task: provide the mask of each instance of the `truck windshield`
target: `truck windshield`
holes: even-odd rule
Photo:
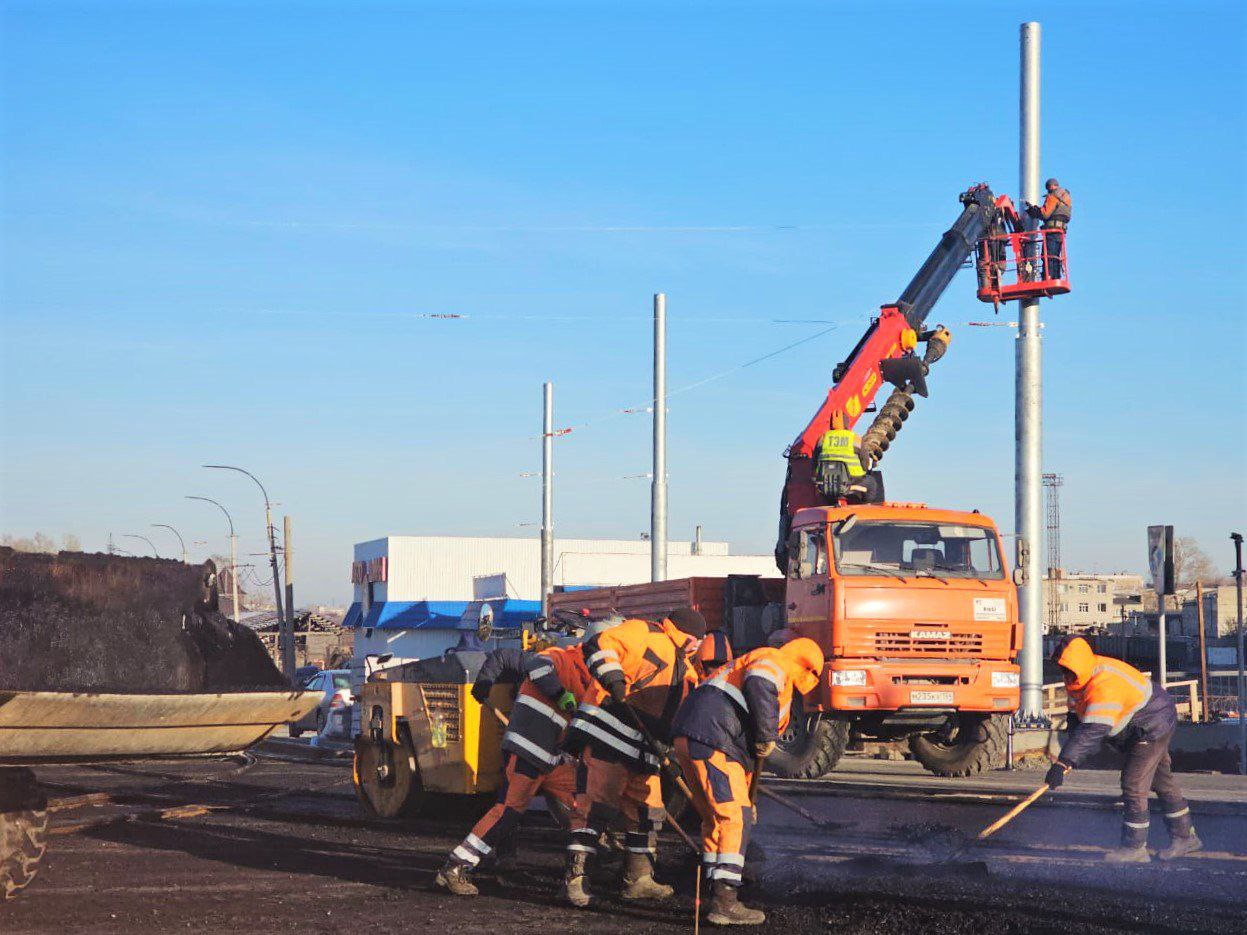
[[[843,534],[836,531],[832,538],[837,571],[844,576],[885,574],[920,577],[1001,579],[1004,575],[996,538],[991,530],[977,526],[903,521],[862,521],[853,523]]]

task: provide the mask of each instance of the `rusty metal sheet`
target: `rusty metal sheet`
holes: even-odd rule
[[[0,692],[0,763],[44,763],[96,759],[236,753],[267,737],[278,726],[308,714],[322,698],[322,693],[285,691],[218,694],[152,695],[40,692]]]

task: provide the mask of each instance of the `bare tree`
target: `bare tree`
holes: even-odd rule
[[[1207,585],[1218,584],[1225,577],[1214,562],[1193,537],[1185,536],[1176,538],[1174,544],[1174,568],[1175,588],[1180,591],[1190,591],[1198,581]]]
[[[82,545],[78,536],[71,533],[62,534],[62,550],[72,552],[82,552]]]

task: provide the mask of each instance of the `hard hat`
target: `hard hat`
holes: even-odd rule
[[[807,694],[816,688],[825,663],[825,657],[822,650],[811,638],[798,638],[782,646],[779,650],[799,671],[793,675],[793,686],[800,694]]]
[[[1055,188],[1059,188],[1059,181],[1055,178],[1048,178],[1045,183],[1045,188],[1048,189]]]
[[[707,627],[704,617],[697,611],[690,607],[685,606],[671,611],[667,616],[668,620],[682,632],[700,639],[705,635]]]
[[[839,410],[836,410],[831,413],[830,420],[830,425],[833,430],[841,430],[845,428],[845,420],[843,412]]]

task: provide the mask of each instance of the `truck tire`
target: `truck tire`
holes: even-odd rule
[[[944,740],[939,734],[916,734],[909,738],[909,750],[922,766],[935,775],[950,777],[966,777],[1004,765],[1008,724],[1008,716],[964,714],[959,717],[957,728],[951,739]]]
[[[40,790],[33,774],[28,768],[15,769],[0,769],[0,902],[12,899],[34,879],[46,846],[45,838],[48,822],[46,799]]]
[[[818,778],[833,770],[846,749],[850,734],[848,722],[829,716],[805,715],[800,697],[794,694],[789,727],[779,738],[776,748],[766,762],[768,771],[782,778]]]
[[[419,813],[426,796],[413,748],[403,733],[403,742],[396,743],[386,740],[379,744],[360,734],[355,740],[354,763],[354,777],[357,796],[365,812],[372,817],[389,818],[410,817]],[[392,771],[383,781],[376,771],[386,753]]]

